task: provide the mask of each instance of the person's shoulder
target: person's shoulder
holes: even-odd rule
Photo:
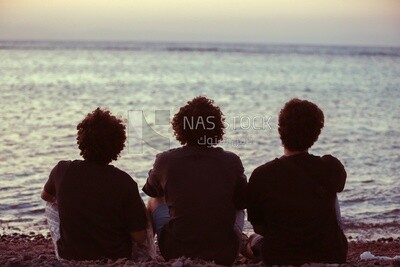
[[[224,168],[230,172],[234,177],[242,179],[242,178],[244,174],[244,167],[241,160],[239,156],[233,152],[222,149],[224,148],[218,147],[210,147],[206,149],[201,150],[204,152],[202,152],[203,156],[210,160],[210,159],[215,162],[215,164],[222,168]]]
[[[69,168],[71,165],[71,168],[85,168],[85,160],[77,159],[73,160],[62,160],[58,162],[57,166],[60,168]]]
[[[53,173],[58,174],[65,172],[67,170],[71,163],[77,161],[75,160],[76,161],[66,160],[61,160],[54,166],[53,171]]]
[[[331,182],[335,183],[336,190],[337,192],[341,192],[344,188],[347,176],[347,173],[344,166],[339,159],[331,155],[325,155],[320,157],[320,160],[323,164],[323,168],[330,178]]]
[[[179,147],[177,148],[172,148],[170,149],[157,154],[156,156],[157,160],[167,159],[168,158],[173,157],[180,154],[181,153],[183,153],[183,147]]]
[[[114,188],[117,189],[120,194],[124,196],[128,196],[132,194],[134,194],[139,190],[137,182],[133,179],[133,177],[123,170],[120,169],[114,166],[110,166],[114,169],[113,170],[114,177],[112,177],[112,183]]]
[[[244,169],[240,156],[233,152],[224,149],[220,147],[215,147],[210,150],[214,152],[212,156],[213,157],[217,160],[226,164],[226,166],[229,166],[229,168],[232,168],[241,172],[244,172]]]
[[[57,168],[61,167],[68,166],[73,162],[80,161],[78,160],[72,160],[74,161],[68,160],[60,160],[56,165],[56,167],[59,167]]]
[[[326,164],[328,169],[331,173],[336,174],[345,179],[347,176],[347,174],[344,166],[340,160],[333,156],[329,154],[330,155],[325,155],[321,157],[321,160]]]
[[[113,171],[113,179],[121,181],[124,184],[130,184],[137,185],[137,184],[134,180],[131,175],[130,175],[126,172],[125,171],[118,168],[114,166],[110,165]]]
[[[252,172],[252,177],[256,177],[267,176],[271,174],[271,173],[275,173],[279,167],[279,160],[280,159],[276,158],[275,159],[265,163],[261,165],[254,169],[253,174]]]
[[[240,160],[240,157],[235,153],[231,151],[225,150],[223,148],[219,147],[214,147],[216,148],[213,148],[216,153],[220,153],[222,155],[227,158],[230,158],[234,160]]]
[[[112,165],[109,165],[109,167],[111,167],[114,173],[114,175],[117,175],[118,177],[125,178],[132,178],[127,172],[119,168]]]
[[[328,155],[324,155],[320,157],[322,161],[333,166],[342,166],[342,165],[341,161],[337,158],[330,154],[326,154]]]
[[[340,170],[344,169],[344,167],[342,163],[339,159],[335,157],[330,154],[326,154],[328,155],[319,156],[311,155],[313,160],[317,162],[321,165],[326,167],[324,168],[328,168],[330,171],[335,170]]]
[[[255,168],[251,175],[249,179],[249,190],[252,191],[267,190],[264,188],[269,188],[269,185],[275,181],[276,181],[279,168],[278,169],[279,164],[279,160],[280,159],[276,158],[275,159],[265,163]]]

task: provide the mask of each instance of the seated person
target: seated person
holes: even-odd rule
[[[347,253],[347,241],[340,226],[339,210],[335,208],[336,194],[344,189],[346,178],[346,172],[340,161],[331,155],[317,156],[308,153],[308,149],[312,146],[317,139],[324,125],[324,115],[317,105],[305,100],[293,99],[286,103],[279,115],[279,133],[284,149],[284,155],[255,169],[249,180],[248,191],[248,218],[254,227],[254,231],[264,238],[256,235],[249,238],[257,241],[250,243],[255,255],[262,253],[262,260],[267,264],[300,264],[312,262],[329,263],[345,263]]]
[[[52,170],[42,193],[42,200],[55,203],[50,207],[58,208],[60,223],[59,227],[60,233],[53,233],[52,230],[58,229],[58,225],[51,227],[52,236],[57,238],[54,242],[56,246],[56,255],[64,259],[75,260],[86,260],[131,258],[132,252],[132,240],[140,243],[146,241],[146,228],[147,222],[145,206],[140,196],[136,182],[125,172],[109,164],[112,160],[116,160],[123,149],[126,138],[125,127],[121,119],[115,117],[109,111],[98,108],[86,116],[83,121],[78,124],[77,142],[84,160],[60,161]],[[50,223],[58,220],[57,216],[52,216]]]
[[[149,196],[148,209],[152,214],[153,222],[158,238],[160,251],[163,257],[167,260],[183,256],[200,259],[214,261],[218,264],[231,265],[238,255],[244,221],[245,196],[247,183],[242,164],[238,156],[215,146],[223,137],[224,132],[223,115],[219,107],[213,105],[213,101],[201,96],[195,98],[182,107],[172,120],[172,125],[176,139],[184,146],[158,154],[143,190]]]

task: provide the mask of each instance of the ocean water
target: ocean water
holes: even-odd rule
[[[225,140],[221,146],[241,156],[248,178],[256,167],[283,154],[277,131],[277,114],[287,100],[297,97],[314,101],[324,110],[326,123],[318,142],[310,149],[313,154],[332,154],[344,162],[348,175],[345,189],[339,196],[346,233],[350,235],[369,237],[374,235],[400,234],[400,48],[379,48],[312,46],[173,43],[47,42],[22,42],[0,41],[0,48],[0,152],[0,232],[46,231],[43,202],[39,195],[53,166],[60,160],[80,158],[76,142],[76,125],[89,112],[98,107],[103,107],[124,118],[128,124],[128,143],[119,160],[112,163],[132,175],[141,188],[157,152],[180,145],[174,140],[170,125],[164,125],[182,105],[195,96],[205,95],[215,100],[226,116],[227,127]],[[147,127],[142,134],[146,142],[143,146],[134,146],[134,115],[143,112]]]

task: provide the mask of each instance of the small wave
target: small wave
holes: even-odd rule
[[[384,214],[389,215],[396,215],[396,216],[400,215],[400,209],[398,208],[394,208],[396,209],[393,209],[390,211],[385,212]]]
[[[356,53],[355,52],[356,55],[363,56],[400,56],[396,53],[390,52],[373,52],[364,51]]]
[[[6,186],[4,187],[0,187],[0,191],[7,191],[19,189],[22,187],[18,186]]]
[[[16,218],[18,219],[5,220],[1,220],[0,218],[0,222],[1,224],[16,223],[30,222],[34,221],[30,218]]]
[[[221,51],[218,48],[214,47],[207,48],[189,47],[167,47],[166,50],[169,51],[189,52],[216,52]]]
[[[378,228],[396,228],[400,229],[400,222],[396,221],[387,222],[381,223],[373,223],[357,222],[345,220],[343,221],[345,228],[359,229]]]
[[[14,174],[16,178],[23,177],[27,177],[32,175],[36,173],[30,172],[21,172],[23,173],[18,173]]]
[[[366,198],[362,197],[355,197],[357,198],[353,198],[345,200],[340,200],[341,203],[342,201],[344,205],[355,203],[360,203],[366,201]]]
[[[34,209],[19,213],[22,215],[35,215],[44,214],[45,210],[44,208],[37,208],[39,209]]]
[[[368,180],[365,180],[360,182],[366,184],[373,183],[374,183],[374,180],[372,179]]]
[[[6,204],[0,205],[0,210],[18,210],[30,208],[36,204],[32,205],[32,203],[21,203],[19,204],[14,204],[8,205]]]

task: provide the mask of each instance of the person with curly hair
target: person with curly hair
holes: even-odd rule
[[[143,190],[150,198],[148,202],[148,208],[152,215],[154,228],[158,238],[158,243],[162,256],[167,260],[183,256],[213,261],[218,264],[231,265],[238,255],[244,221],[245,198],[247,182],[240,158],[235,154],[215,146],[223,139],[224,131],[224,117],[219,107],[214,105],[213,100],[200,96],[191,100],[174,115],[172,125],[176,139],[181,143],[182,147],[169,150],[158,154]]]
[[[128,258],[132,258],[132,241],[143,243],[146,239],[146,232],[147,220],[145,206],[140,196],[136,182],[125,172],[109,164],[112,160],[117,160],[123,148],[126,139],[125,126],[122,120],[112,115],[109,111],[98,108],[86,116],[77,126],[77,143],[84,160],[61,161],[53,168],[41,194],[42,199],[48,202],[47,213],[57,257],[72,260],[90,260]]]
[[[347,241],[340,226],[340,213],[338,207],[336,194],[344,189],[346,178],[346,172],[341,162],[331,155],[317,156],[308,153],[308,151],[317,140],[324,125],[324,115],[321,109],[315,104],[306,100],[294,99],[287,102],[279,114],[278,129],[284,149],[284,155],[256,168],[249,179],[248,192],[248,218],[257,233],[249,237],[248,250],[250,256],[262,258],[267,265],[300,265],[306,263],[345,263],[347,254]]]

